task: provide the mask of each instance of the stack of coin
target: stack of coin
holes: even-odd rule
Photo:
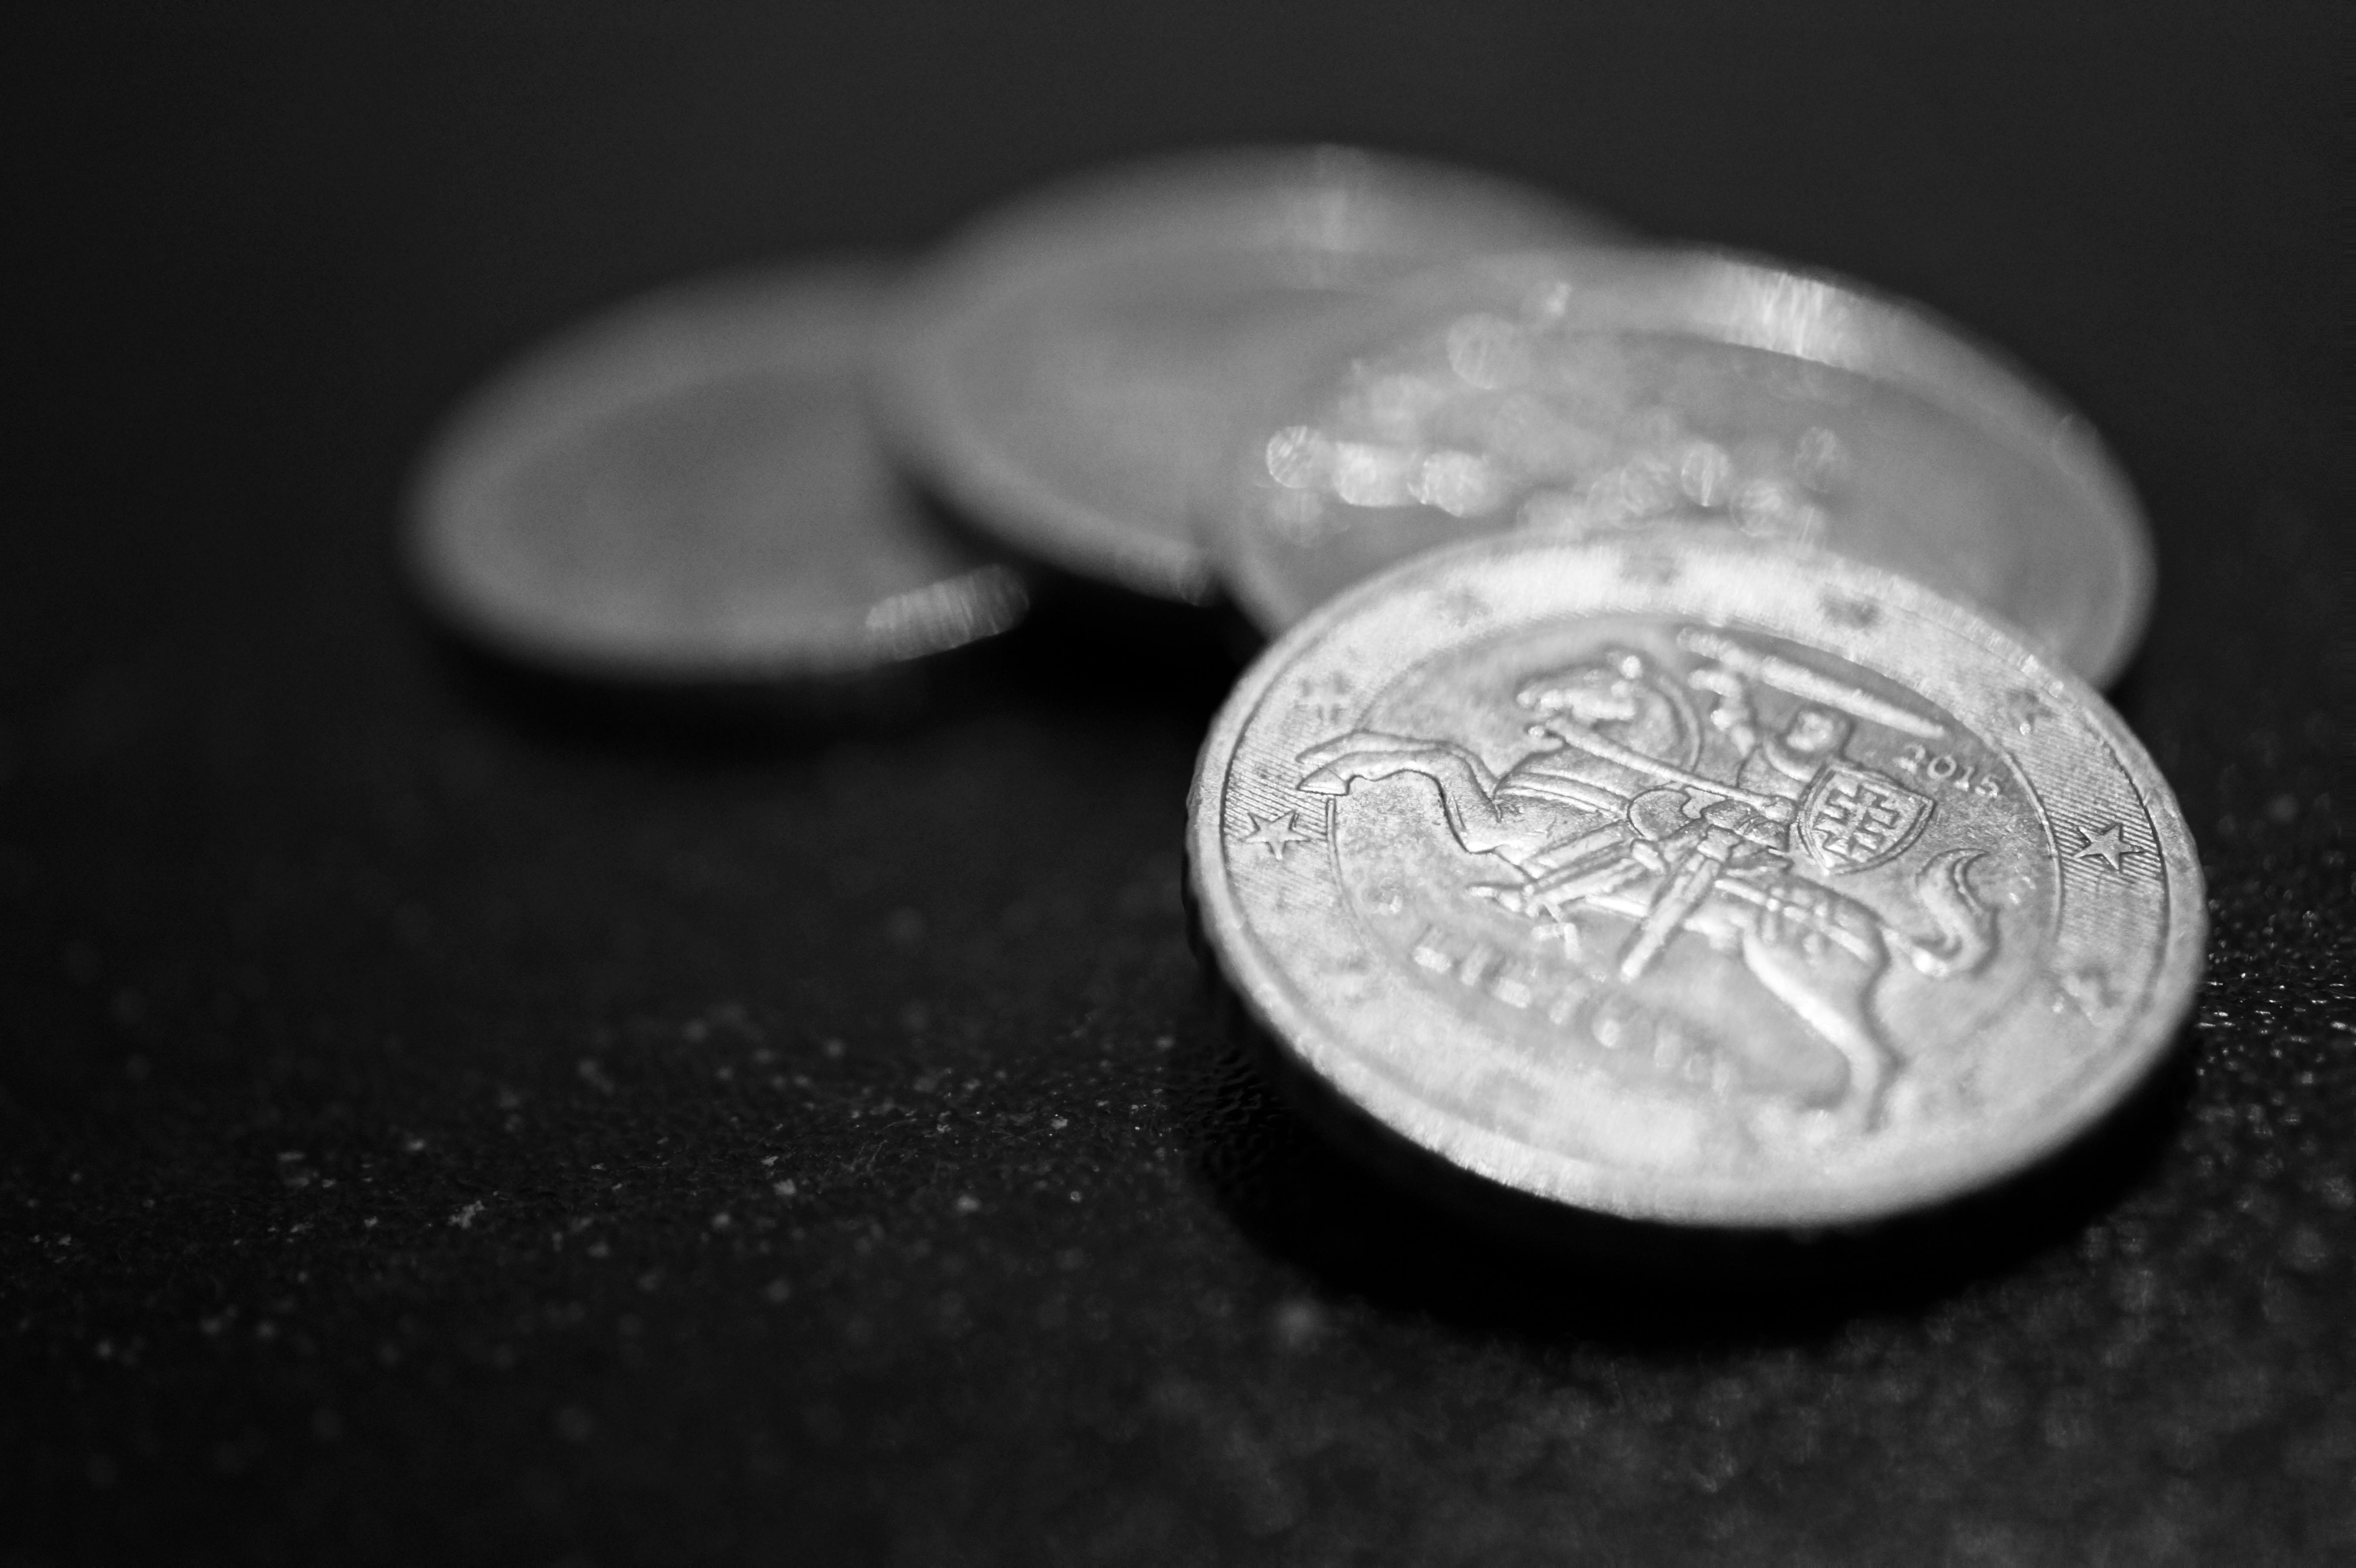
[[[896,667],[997,635],[1019,623],[1042,568],[1192,603],[1210,598],[1214,579],[1194,531],[1198,499],[1223,475],[1237,415],[1277,340],[1424,267],[1533,244],[1604,239],[1607,224],[1544,193],[1457,168],[1330,147],[1207,153],[1112,171],[1047,190],[978,224],[916,270],[868,259],[680,285],[575,329],[496,379],[450,420],[420,465],[405,550],[420,592],[453,629],[498,653],[562,673],[637,686],[817,686]],[[917,492],[957,507],[969,530],[944,528]]]
[[[1919,309],[1818,274],[1692,248],[1651,247],[1547,195],[1459,170],[1337,149],[1209,154],[1066,184],[991,216],[913,270],[804,270],[671,293],[584,330],[501,380],[455,421],[424,465],[409,539],[421,585],[455,624],[515,656],[616,680],[808,684],[910,663],[1009,629],[1040,584],[1075,576],[1191,604],[1224,601],[1270,637],[1212,728],[1190,803],[1189,871],[1209,955],[1258,1030],[1329,1106],[1467,1172],[1582,1210],[1687,1224],[1802,1227],[1870,1219],[1948,1199],[2034,1163],[2114,1108],[2164,1052],[2198,975],[2204,903],[2187,831],[2150,761],[2094,689],[2132,656],[2153,575],[2134,498],[2083,422],[2018,369]]]

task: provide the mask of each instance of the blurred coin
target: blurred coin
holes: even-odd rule
[[[1225,581],[1248,616],[1273,634],[1344,586],[1399,559],[1481,533],[1526,527],[1606,536],[1697,510],[1746,535],[1809,541],[1912,577],[1998,614],[2093,680],[2109,679],[2134,650],[2153,577],[2143,522],[2133,496],[2083,422],[2014,369],[1922,313],[1827,281],[1704,251],[1588,251],[1486,260],[1412,281],[1303,354],[1290,389],[1274,396],[1203,517]]]
[[[2137,742],[2091,689],[1987,620],[1903,579],[1799,546],[1761,544],[1695,525],[1608,541],[1510,533],[1416,559],[1326,604],[1270,646],[1231,696],[1205,743],[1191,803],[1190,871],[1206,937],[1228,980],[1290,1061],[1411,1144],[1512,1189],[1621,1216],[1735,1227],[1861,1221],[1943,1200],[2023,1168],[2100,1118],[2158,1061],[2194,990],[2205,923],[2201,872],[2171,795]]]
[[[455,416],[428,453],[416,487],[406,544],[423,592],[460,629],[508,654],[567,673],[633,681],[769,682],[870,672],[1001,632],[1021,617],[1026,602],[1019,577],[934,526],[884,464],[865,419],[861,377],[891,272],[845,264],[727,278],[661,292],[573,331],[506,372]]]
[[[895,453],[942,496],[1008,543],[1052,565],[1157,596],[1198,600],[1211,586],[1191,514],[1202,484],[1218,474],[1263,340],[1347,294],[1430,263],[1472,253],[1606,232],[1602,222],[1530,188],[1440,165],[1338,148],[1212,153],[1124,167],[1057,186],[993,214],[951,243],[896,319],[877,380],[877,404]]]

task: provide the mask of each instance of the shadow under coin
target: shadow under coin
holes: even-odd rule
[[[2138,1091],[2096,1127],[2040,1165],[1962,1200],[1869,1226],[1806,1232],[1700,1228],[1622,1220],[1531,1197],[1470,1175],[1381,1126],[1292,1062],[1215,980],[1213,1028],[1172,1053],[1172,1099],[1193,1158],[1221,1205],[1258,1244],[1322,1277],[1335,1290],[1473,1329],[1548,1341],[1575,1337],[1659,1350],[1815,1339],[1855,1315],[1917,1312],[1977,1280],[2003,1274],[2066,1241],[2147,1179],[2179,1123],[2190,1086],[2190,1053],[2179,1047]]]
[[[952,650],[919,661],[826,677],[769,679],[672,679],[564,669],[513,656],[426,621],[423,631],[444,674],[465,699],[539,741],[567,750],[638,753],[655,752],[714,760],[762,761],[819,750],[838,740],[899,733],[920,726],[937,714],[959,708],[990,684],[993,650],[985,645]]]
[[[991,645],[1012,698],[1079,709],[1161,710],[1204,729],[1261,641],[1222,600],[1205,605],[1160,598],[1070,571],[1032,555],[1012,555],[1008,544],[975,525],[951,504],[920,486],[915,492],[929,523],[997,559],[1015,560],[1030,590],[1030,609],[1023,624]]]

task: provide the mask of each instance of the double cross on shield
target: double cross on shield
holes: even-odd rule
[[[1794,827],[1803,845],[1817,863],[1834,874],[1861,871],[1891,860],[1910,846],[1930,819],[1932,804],[1927,797],[1901,786],[1882,773],[1837,759],[1820,773],[1802,800]]]

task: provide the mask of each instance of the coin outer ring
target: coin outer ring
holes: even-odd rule
[[[1091,280],[1202,247],[1206,226],[1239,229],[1238,250],[1301,251],[1313,263],[1301,213],[1324,197],[1355,194],[1392,218],[1427,203],[1459,226],[1484,214],[1502,244],[1524,244],[1542,231],[1558,231],[1566,241],[1618,240],[1617,227],[1547,193],[1493,176],[1408,156],[1342,146],[1244,147],[1155,158],[1059,181],[986,217],[964,232],[906,289],[895,318],[880,336],[870,384],[870,411],[895,456],[937,493],[1020,550],[1052,567],[1158,597],[1205,604],[1219,587],[1190,515],[1166,534],[1071,496],[1023,456],[975,429],[958,365],[995,314],[1011,304],[1053,294],[1063,281]]]
[[[1674,529],[1609,543],[1498,535],[1418,558],[1348,589],[1283,635],[1255,662],[1213,723],[1189,795],[1188,869],[1205,935],[1226,981],[1278,1049],[1391,1131],[1453,1165],[1526,1193],[1624,1218],[1740,1228],[1789,1228],[1865,1222],[1957,1197],[2023,1169],[2055,1151],[2114,1108],[2164,1055],[2199,984],[2207,919],[2198,856],[2171,795],[2143,747],[2086,683],[1979,615],[1903,578],[1804,547],[1762,548],[1701,530]],[[2056,948],[2073,936],[2067,919],[2072,899],[2099,910],[2089,869],[2056,852],[2054,827],[2084,820],[2087,791],[2055,765],[2066,752],[2106,751],[2149,827],[2159,933],[2140,989],[2104,1029],[2085,1031],[2081,1070],[2031,1115],[1980,1136],[1948,1136],[1920,1160],[1837,1182],[1770,1189],[1745,1179],[1678,1180],[1535,1147],[1439,1107],[1372,1066],[1313,994],[1330,976],[1298,973],[1255,924],[1235,886],[1239,833],[1271,810],[1323,811],[1328,800],[1244,775],[1294,760],[1272,750],[1270,712],[1315,659],[1354,654],[1355,712],[1323,726],[1340,733],[1423,658],[1519,627],[1558,623],[1582,613],[1661,617],[1789,639],[1899,680],[2000,752],[2030,789],[2061,891]],[[1913,669],[1925,639],[1952,638],[2011,677],[2006,691],[2029,693],[2066,723],[1999,739],[1999,696]],[[1806,612],[1829,595],[1878,609],[1869,625],[1834,626]],[[1328,828],[1303,846],[1324,869],[1298,881],[1301,891],[1339,882]],[[1313,894],[1315,916],[1355,922],[1337,887]],[[2029,1006],[2022,1002],[1993,1028],[2008,1027]]]
[[[666,287],[592,316],[534,346],[465,399],[429,441],[404,497],[401,547],[405,571],[425,597],[480,643],[533,665],[591,679],[634,684],[826,681],[866,675],[997,634],[1020,620],[1027,603],[1018,577],[985,558],[947,580],[973,609],[946,624],[884,638],[845,639],[778,635],[765,645],[727,652],[655,640],[609,645],[482,581],[469,567],[470,534],[482,528],[509,475],[554,444],[602,422],[744,373],[777,374],[840,384],[844,399],[860,398],[860,372],[905,265],[890,258],[853,253],[823,262],[722,272]]]
[[[2049,464],[2080,496],[2098,532],[2091,544],[2118,576],[2101,599],[2108,618],[2051,638],[2028,635],[2099,687],[2117,677],[2141,641],[2150,611],[2156,572],[2141,506],[2133,486],[2084,416],[2015,358],[1925,305],[1891,297],[1841,275],[1730,251],[1590,246],[1573,252],[1526,252],[1438,266],[1404,282],[1360,312],[1337,317],[1301,360],[1318,368],[1292,381],[1292,401],[1329,384],[1337,367],[1379,345],[1438,325],[1446,315],[1561,280],[1571,285],[1562,297],[1563,321],[1582,330],[1673,333],[1780,354],[1886,383],[1968,421],[2019,453]],[[1224,581],[1251,622],[1273,635],[1312,609],[1270,575],[1252,548],[1250,507],[1223,503],[1199,518]],[[1263,481],[1260,430],[1247,436],[1228,471],[1248,485]]]

